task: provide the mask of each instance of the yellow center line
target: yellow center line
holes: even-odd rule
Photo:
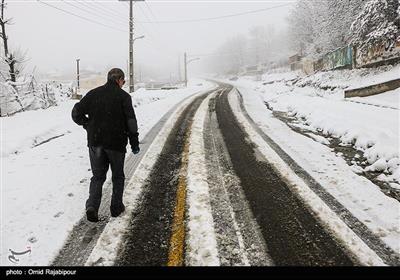
[[[172,227],[172,232],[170,242],[168,260],[167,266],[184,266],[184,255],[185,233],[185,214],[186,192],[186,179],[188,163],[188,158],[190,139],[190,130],[193,121],[190,121],[188,130],[185,135],[184,146],[182,155],[181,166],[180,170],[177,190],[176,201],[174,212],[174,217]]]

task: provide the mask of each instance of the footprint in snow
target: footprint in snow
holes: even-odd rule
[[[60,211],[53,216],[55,218],[57,218],[64,214],[64,212]]]
[[[93,238],[94,236],[97,232],[97,227],[93,227],[89,229],[85,234],[82,239],[82,242],[86,244],[90,243],[90,242]]]
[[[31,243],[36,243],[38,241],[36,237],[32,236],[34,237],[31,237],[27,240]]]

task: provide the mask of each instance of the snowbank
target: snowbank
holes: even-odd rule
[[[353,145],[357,149],[363,152],[367,160],[367,167],[365,171],[384,171],[389,176],[381,176],[380,179],[390,182],[400,184],[400,167],[397,163],[400,157],[400,138],[399,101],[400,89],[378,95],[362,98],[352,98],[344,99],[343,88],[356,87],[389,80],[393,78],[397,78],[400,71],[400,65],[373,69],[367,69],[332,71],[322,72],[307,77],[299,78],[293,85],[290,81],[296,74],[291,72],[271,74],[269,81],[267,74],[265,78],[268,82],[257,82],[241,79],[232,83],[241,90],[250,91],[259,96],[261,100],[272,110],[286,112],[290,115],[296,117],[308,130],[321,132],[327,137],[333,136],[339,139],[342,145]]]
[[[58,102],[66,100],[71,94],[71,89],[66,85],[50,82],[52,83],[37,83],[33,77],[26,78],[22,81],[13,83],[10,81],[4,82],[0,82],[0,108],[1,116],[6,116],[13,115],[20,112],[32,110],[43,109],[57,105]]]

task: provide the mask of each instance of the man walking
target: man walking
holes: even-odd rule
[[[138,131],[137,122],[130,95],[121,88],[125,84],[124,75],[122,69],[114,68],[109,71],[106,84],[90,91],[73,107],[72,114],[72,118],[74,122],[86,129],[91,168],[93,175],[91,179],[89,191],[89,197],[86,202],[86,211],[87,219],[92,222],[98,222],[98,210],[101,202],[102,192],[102,187],[106,179],[106,176],[109,166],[111,167],[113,188],[110,208],[111,216],[116,217],[120,215],[125,209],[123,202],[123,194],[125,177],[124,172],[124,163],[127,143],[128,139],[133,153],[136,154],[140,152],[138,137]]]

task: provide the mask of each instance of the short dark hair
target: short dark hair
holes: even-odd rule
[[[112,68],[108,73],[107,77],[108,81],[113,81],[115,82],[121,79],[124,79],[125,76],[123,71],[121,69],[117,68]]]

